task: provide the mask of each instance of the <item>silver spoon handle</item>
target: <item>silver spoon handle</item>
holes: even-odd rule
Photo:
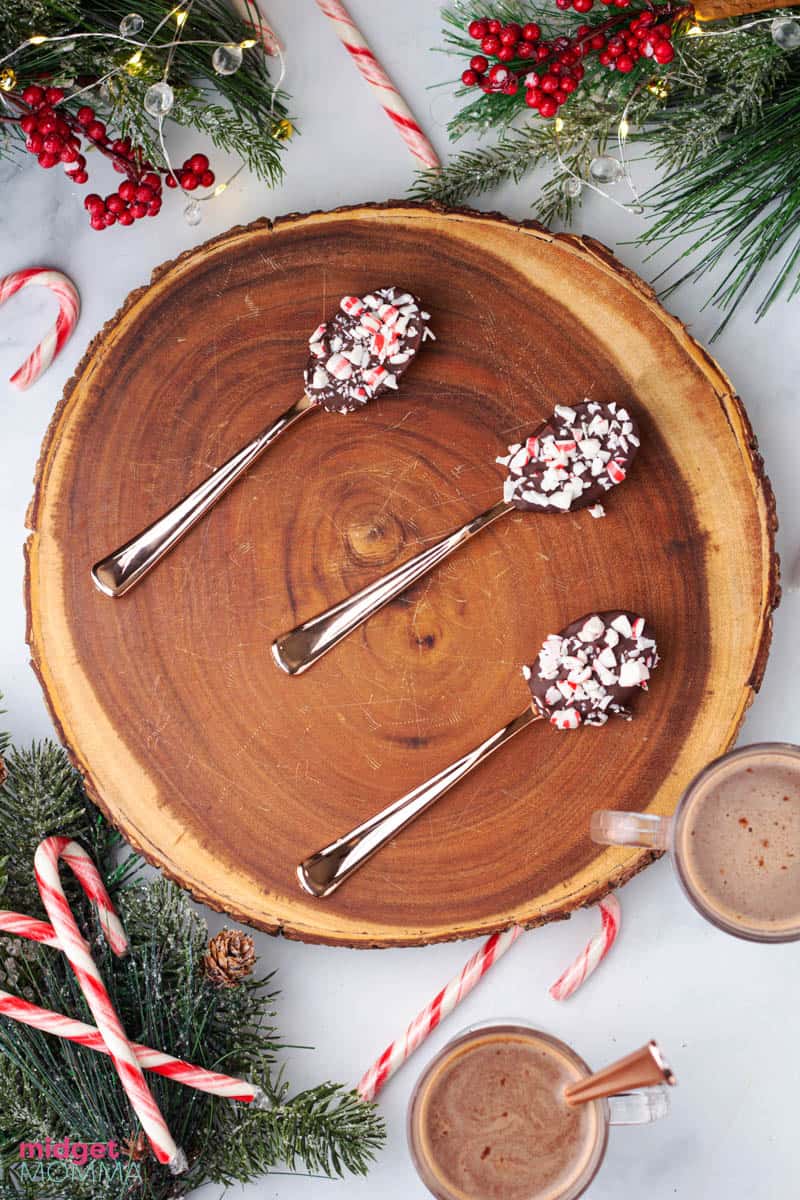
[[[297,873],[300,884],[311,895],[322,898],[331,894],[372,856],[457,783],[496,750],[523,729],[543,718],[531,708],[448,767],[395,802],[373,817],[311,856],[298,866]]]
[[[313,402],[305,395],[252,441],[237,452],[202,483],[159,519],[111,554],[94,565],[91,574],[96,587],[107,596],[119,597],[133,587],[209,510],[266,449],[293,423],[312,408]]]
[[[289,632],[278,637],[272,644],[272,655],[277,665],[289,675],[300,675],[345,637],[482,529],[513,508],[511,504],[501,501],[490,509],[356,593]]]

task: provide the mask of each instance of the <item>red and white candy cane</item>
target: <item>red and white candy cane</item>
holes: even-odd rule
[[[357,1090],[362,1099],[373,1101],[388,1080],[449,1013],[468,995],[494,963],[509,949],[524,931],[521,926],[514,926],[500,933],[493,934],[468,961],[463,968],[414,1019],[400,1038],[390,1044],[357,1085]]]
[[[246,1103],[255,1103],[255,1107],[263,1107],[266,1099],[261,1090],[248,1082],[192,1065],[167,1054],[136,1043],[130,1043],[140,1068],[148,1070],[195,1089]],[[35,1005],[6,991],[0,990],[0,1014],[49,1034],[67,1039],[105,1054],[111,1053],[98,1028]]]
[[[357,1091],[364,1100],[374,1100],[384,1085],[437,1026],[469,993],[492,966],[525,931],[521,926],[513,926],[501,933],[493,934],[468,961],[462,970],[414,1019],[400,1038],[390,1044],[357,1084]],[[599,903],[603,924],[602,933],[592,940],[572,966],[568,968],[549,991],[555,999],[562,1000],[573,994],[607,954],[617,935],[621,917],[618,900],[612,895]]]
[[[185,1170],[187,1165],[184,1154],[176,1145],[147,1084],[133,1049],[129,1042],[86,942],[81,934],[64,893],[59,874],[60,858],[71,867],[89,897],[97,906],[100,921],[113,952],[120,957],[127,952],[127,940],[102,880],[89,855],[76,843],[65,837],[49,837],[40,844],[34,856],[34,870],[42,901],[58,938],[59,944],[73,969],[125,1090],[151,1144],[158,1161],[169,1166],[174,1174]]]
[[[80,302],[78,292],[69,278],[61,272],[44,268],[31,268],[5,276],[0,281],[0,305],[26,286],[44,286],[54,294],[59,304],[59,311],[56,322],[18,370],[11,376],[10,384],[18,390],[25,390],[34,383],[53,361],[71,335],[77,323],[80,311]]]
[[[428,169],[440,168],[440,161],[407,104],[388,76],[372,51],[341,0],[316,0],[318,6],[331,21],[339,38],[351,56],[357,68],[375,93],[382,107],[413,155]]]
[[[615,942],[621,923],[621,911],[619,902],[612,893],[598,904],[602,922],[600,932],[592,937],[573,963],[567,968],[549,990],[553,999],[563,1001],[573,995],[604,959]]]

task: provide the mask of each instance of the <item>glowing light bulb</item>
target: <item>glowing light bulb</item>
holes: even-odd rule
[[[48,40],[46,36],[42,35],[33,35],[29,37],[28,42],[29,45],[39,45],[44,43]]]
[[[702,31],[699,25],[695,23],[687,30],[687,37],[695,37],[702,36]]]
[[[239,43],[242,49],[249,49],[255,47],[257,43],[255,39],[249,38],[251,39],[246,39]]]
[[[176,26],[180,29],[184,26],[188,18],[188,11],[184,10],[177,10],[175,16]]]
[[[562,118],[556,117],[554,124],[555,132],[557,133],[561,131],[564,126],[564,122]]]
[[[624,140],[627,138],[629,131],[629,122],[623,117],[620,121],[618,131],[620,139]]]
[[[227,190],[228,184],[223,182],[214,187],[213,196],[217,197],[221,195]]]

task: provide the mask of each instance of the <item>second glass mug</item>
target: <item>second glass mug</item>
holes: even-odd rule
[[[573,1112],[581,1111],[587,1133],[558,1181],[551,1179],[540,1187],[528,1180],[518,1180],[518,1188],[507,1174],[495,1183],[491,1181],[492,1166],[485,1162],[487,1178],[484,1188],[476,1177],[470,1190],[458,1185],[436,1161],[425,1129],[430,1120],[429,1108],[438,1081],[450,1064],[473,1049],[496,1040],[500,1044],[518,1042],[529,1043],[559,1062],[567,1083],[576,1082],[592,1074],[588,1064],[569,1046],[520,1018],[471,1025],[450,1041],[430,1062],[418,1080],[409,1103],[407,1133],[412,1160],[423,1183],[437,1200],[499,1200],[575,1200],[583,1194],[598,1174],[605,1156],[611,1126],[648,1124],[667,1115],[670,1106],[667,1086],[657,1086],[631,1090],[603,1099],[591,1100],[574,1108]],[[481,1160],[488,1159],[492,1141],[496,1140],[498,1128],[487,1123],[484,1127],[470,1131],[474,1148],[471,1158],[478,1170],[482,1169]],[[518,1136],[519,1152],[541,1147],[542,1138],[520,1132]],[[465,1157],[470,1157],[470,1147],[464,1144]],[[500,1115],[508,1119],[508,1111]]]
[[[624,811],[600,810],[591,815],[590,835],[597,844],[641,846],[668,852],[682,889],[698,912],[721,930],[740,938],[761,943],[778,943],[800,940],[800,824],[798,820],[800,785],[800,747],[785,743],[759,743],[733,750],[712,762],[694,778],[682,795],[672,817]],[[718,876],[697,869],[694,836],[697,814],[705,801],[719,796],[720,789],[733,783],[734,789],[757,791],[753,780],[769,779],[769,772],[781,772],[779,794],[785,789],[792,794],[776,798],[767,826],[780,808],[782,800],[791,802],[782,816],[784,841],[795,848],[789,854],[790,865],[779,865],[784,874],[758,870],[766,864],[758,852],[747,855],[747,890],[756,901],[769,885],[772,893],[765,897],[764,912],[748,912],[727,903]],[[738,795],[723,807],[735,809],[728,824],[742,826],[745,838],[748,832],[747,812],[748,799]],[[725,833],[719,826],[720,862],[715,864],[715,873],[723,874]],[[771,918],[766,918],[768,900],[777,901],[781,917],[774,909]],[[768,838],[749,847],[749,851],[768,844]]]

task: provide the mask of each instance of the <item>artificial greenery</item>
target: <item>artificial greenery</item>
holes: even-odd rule
[[[242,65],[233,75],[219,75],[211,67],[212,43],[238,43],[254,36],[253,31],[224,0],[195,0],[182,6],[170,0],[17,0],[0,0],[0,58],[11,53],[32,35],[59,36],[89,34],[118,34],[121,20],[132,11],[143,17],[144,25],[137,39],[146,44],[138,58],[134,46],[98,36],[28,46],[3,65],[14,72],[13,90],[18,94],[27,84],[45,81],[76,93],[94,83],[98,84],[65,105],[72,110],[88,102],[116,137],[130,136],[153,163],[164,163],[155,120],[146,113],[142,102],[148,86],[161,80],[170,50],[158,48],[175,40],[179,31],[181,40],[169,63],[169,81],[176,95],[169,120],[207,135],[219,149],[236,154],[254,175],[272,185],[283,176],[281,153],[289,132],[285,94],[274,91],[267,59],[259,44],[245,50]],[[5,123],[6,138],[0,137],[0,153],[10,153],[25,141],[17,123]],[[179,30],[174,14],[188,15]],[[258,13],[248,4],[254,23]],[[168,16],[157,35],[154,30]],[[18,110],[6,108],[16,119]]]
[[[188,1155],[189,1172],[174,1178],[149,1152],[138,1162],[123,1154],[113,1174],[79,1166],[70,1172],[68,1184],[39,1170],[39,1162],[20,1164],[19,1143],[51,1138],[87,1142],[134,1141],[140,1127],[107,1057],[0,1016],[0,1200],[159,1200],[184,1195],[208,1181],[226,1184],[254,1179],[279,1164],[317,1174],[365,1173],[385,1134],[375,1107],[338,1085],[328,1082],[293,1095],[275,1058],[282,1045],[274,1025],[276,994],[269,978],[243,980],[234,987],[215,988],[200,970],[209,934],[205,923],[175,884],[143,876],[142,865],[89,802],[61,748],[47,743],[6,754],[7,778],[0,790],[0,860],[8,860],[0,878],[0,905],[6,909],[45,918],[33,875],[33,854],[41,839],[56,832],[78,839],[98,864],[125,926],[132,952],[117,960],[107,948],[94,912],[68,871],[61,872],[68,897],[131,1039],[260,1085],[273,1102],[265,1112],[214,1097],[148,1073],[148,1080],[175,1139]],[[0,935],[0,987],[44,1007],[94,1023],[66,959],[57,950]]]
[[[800,288],[800,50],[790,54],[774,44],[769,23],[788,10],[715,22],[702,30],[715,36],[695,36],[690,15],[678,22],[674,37],[676,57],[668,67],[655,67],[646,59],[629,76],[606,70],[593,55],[585,60],[585,82],[559,111],[559,122],[543,120],[525,108],[523,89],[516,96],[484,95],[457,85],[467,102],[448,127],[454,142],[466,134],[494,135],[492,143],[454,154],[441,173],[421,172],[412,191],[416,198],[458,203],[507,181],[520,182],[531,169],[552,163],[553,171],[532,202],[533,214],[547,224],[572,221],[581,197],[570,194],[571,173],[587,181],[591,160],[603,153],[618,154],[618,132],[623,112],[629,125],[626,158],[645,151],[655,159],[661,178],[641,200],[649,224],[639,240],[657,251],[689,235],[678,257],[692,256],[691,264],[672,287],[712,272],[729,251],[735,256],[734,266],[712,288],[710,299],[726,313],[719,332],[762,270],[768,282],[757,312],[760,317],[780,293],[792,298]],[[577,24],[601,25],[612,11],[602,6],[584,15],[560,12],[550,0],[506,0],[483,6],[473,0],[457,0],[444,10],[446,49],[461,56],[460,70],[478,47],[465,31],[471,19],[489,14],[505,21],[538,21],[548,36],[573,33]],[[649,6],[637,0],[619,14],[626,19]]]

